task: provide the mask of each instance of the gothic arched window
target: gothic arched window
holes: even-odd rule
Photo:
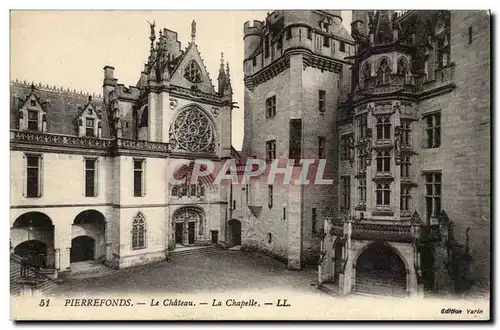
[[[391,71],[389,63],[387,59],[388,58],[383,58],[379,63],[377,70],[377,85],[384,84],[385,84],[389,81],[387,76]]]
[[[132,248],[135,249],[145,248],[146,246],[146,228],[145,219],[142,213],[138,213],[135,217],[132,223]]]
[[[201,76],[201,70],[198,64],[193,60],[192,59],[184,69],[184,77],[191,82],[195,83],[199,83],[202,81]]]
[[[201,110],[195,107],[187,107],[179,112],[170,129],[170,142],[174,148],[192,152],[215,152],[215,131],[212,123],[208,116]]]

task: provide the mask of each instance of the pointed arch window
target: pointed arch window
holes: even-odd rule
[[[146,229],[145,216],[140,213],[138,213],[135,217],[132,224],[132,248],[135,249],[141,249],[146,247]]]
[[[397,69],[397,73],[400,79],[402,79],[402,82],[406,84],[407,82],[407,78],[409,70],[408,68],[408,64],[405,58],[403,57],[401,57],[398,61]]]
[[[184,77],[191,82],[195,83],[199,83],[202,81],[201,76],[201,70],[198,64],[193,60],[191,60],[185,68],[184,71]]]

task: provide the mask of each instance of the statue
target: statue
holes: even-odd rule
[[[152,23],[148,21],[147,21],[150,26],[150,34],[151,46],[153,46],[153,43],[156,38],[155,33],[155,21],[152,22],[154,23]]]

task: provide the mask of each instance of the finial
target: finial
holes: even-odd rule
[[[91,102],[92,100],[92,96],[89,95],[88,97],[88,101]]]
[[[193,20],[191,26],[191,32],[192,42],[196,41],[195,40],[196,34],[196,22],[197,21]]]
[[[31,90],[34,91],[35,89],[35,85],[32,81],[31,86]]]
[[[221,63],[220,66],[223,71],[224,65],[224,55],[222,51],[221,52],[221,60],[220,58]]]

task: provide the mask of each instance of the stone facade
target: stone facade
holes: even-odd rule
[[[275,141],[275,159],[326,159],[331,166],[328,173],[333,173],[336,167],[337,149],[336,133],[337,105],[346,95],[350,85],[349,63],[343,58],[354,53],[354,42],[342,25],[339,11],[285,11],[277,10],[269,14],[265,21],[245,22],[244,30],[245,56],[244,60],[245,100],[243,158],[250,157],[267,159],[266,141]],[[248,210],[237,210],[242,218],[242,248],[259,249],[288,262],[289,268],[299,269],[307,263],[315,264],[319,256],[321,239],[318,235],[322,230],[324,217],[336,196],[335,185],[322,186],[318,185],[298,186],[274,184],[272,189],[272,206],[269,205],[269,185],[265,182],[250,185],[241,208]],[[275,114],[267,115],[266,104],[272,97],[275,101]],[[292,121],[298,122],[299,132],[292,132]],[[234,194],[242,194],[241,190],[235,189]]]
[[[402,295],[423,295],[429,292],[463,293],[475,288],[489,288],[490,258],[490,129],[491,125],[490,82],[490,17],[488,11],[411,11],[400,14],[388,11],[353,11],[352,33],[356,43],[356,54],[352,58],[353,83],[349,99],[339,108],[338,135],[341,155],[339,159],[339,208],[325,224],[324,250],[319,275],[320,283],[335,283],[340,293],[372,290],[379,285],[379,291],[389,294],[399,290]],[[373,256],[371,261],[360,258],[362,253]],[[384,255],[385,260],[377,260],[377,255]]]
[[[15,81],[11,83],[11,251],[40,262],[43,267],[64,271],[71,270],[71,263],[84,260],[98,260],[116,268],[128,267],[166,259],[167,252],[181,245],[225,243],[228,188],[214,185],[212,178],[199,179],[195,185],[173,185],[168,177],[190,180],[196,158],[210,159],[217,163],[234,156],[231,141],[232,91],[229,68],[221,61],[216,92],[201,58],[194,39],[196,27],[193,21],[193,39],[183,51],[175,32],[165,29],[160,31],[158,41],[154,24],[151,28],[151,44],[150,55],[136,85],[127,87],[119,83],[111,66],[104,67],[103,96],[94,96],[52,87]]]

